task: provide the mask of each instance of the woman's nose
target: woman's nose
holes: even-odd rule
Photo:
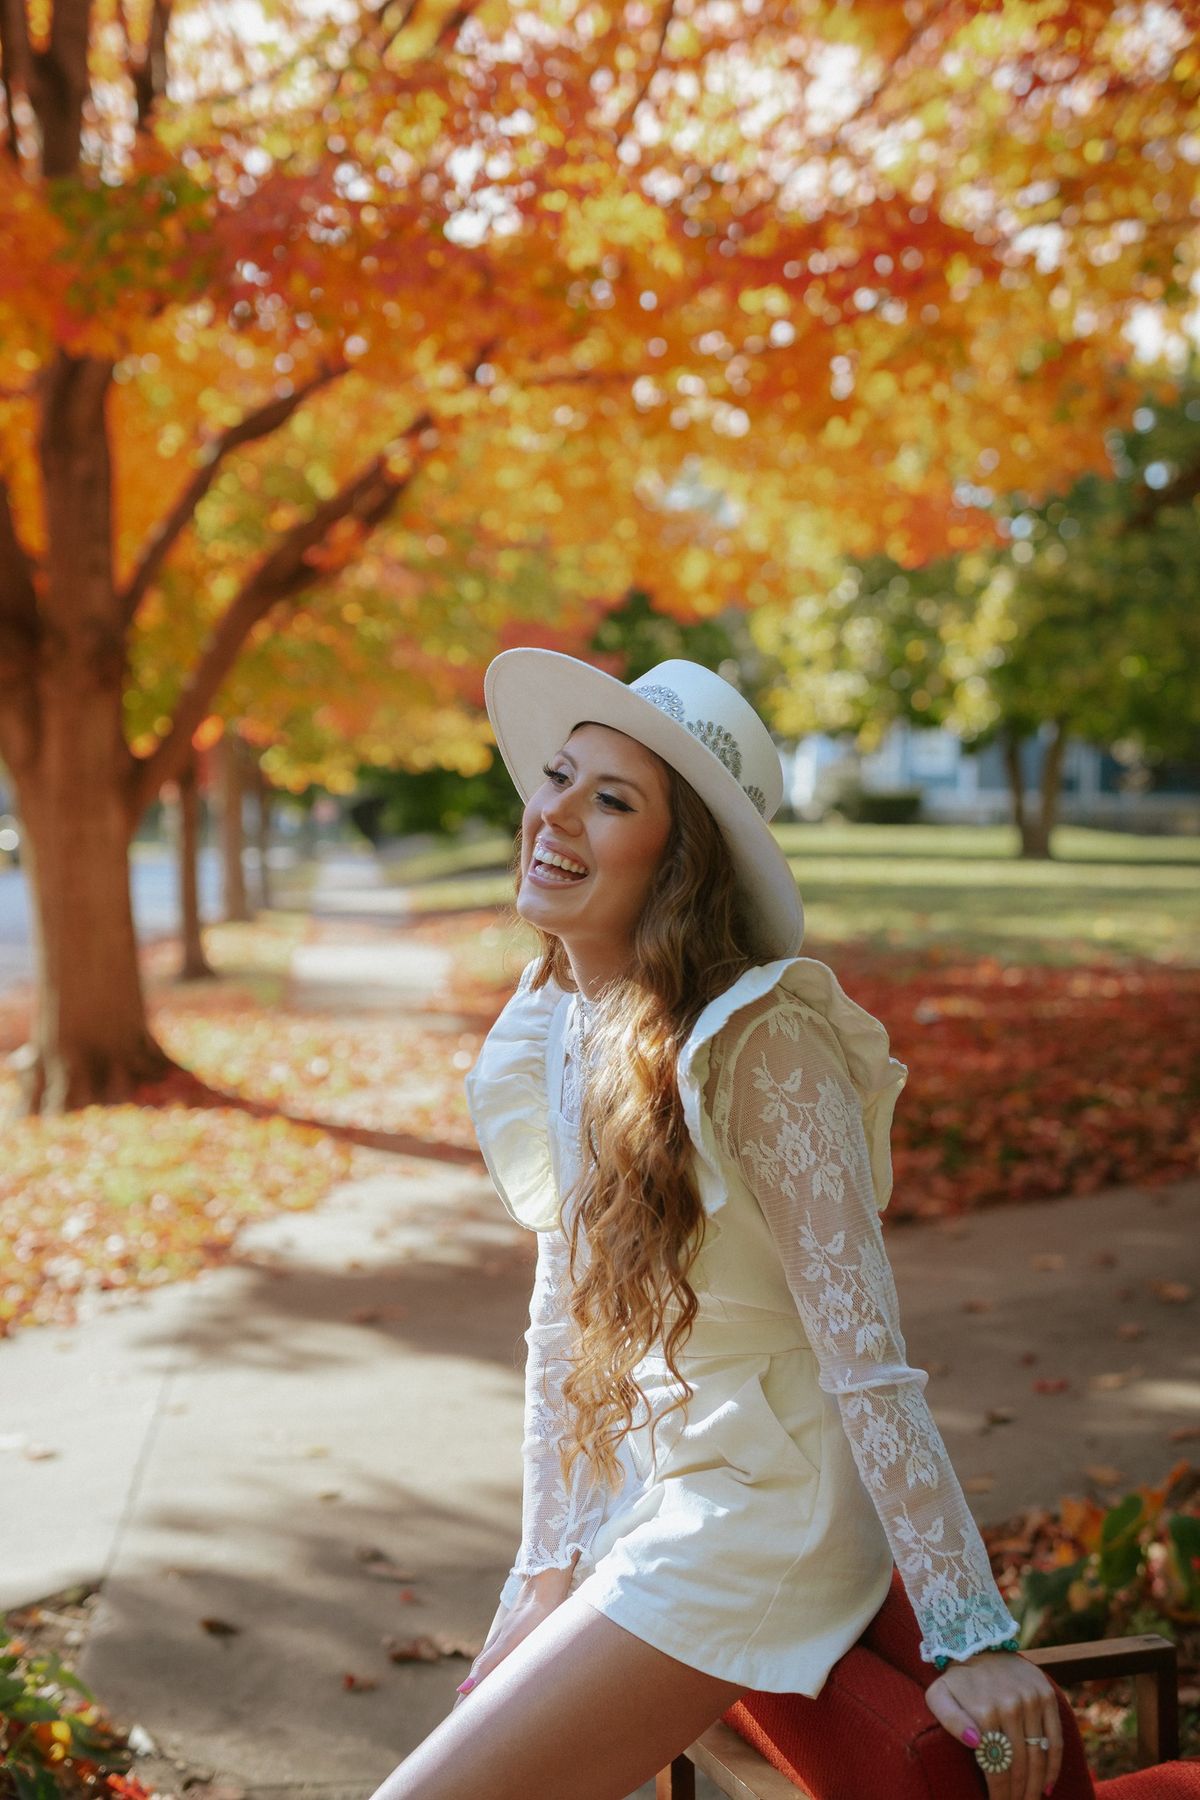
[[[555,790],[544,802],[542,808],[543,818],[554,825],[556,829],[571,832],[579,829],[578,805],[570,788]]]

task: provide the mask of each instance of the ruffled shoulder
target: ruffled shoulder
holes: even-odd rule
[[[536,957],[523,970],[517,987],[491,1029],[465,1082],[467,1106],[484,1160],[501,1199],[511,1216],[526,1228],[545,1231],[558,1223],[561,1206],[553,1171],[548,1122],[547,1058],[555,1011],[566,995],[553,978],[536,990],[530,985],[537,965]]]
[[[891,1128],[896,1103],[909,1075],[908,1067],[890,1054],[888,1032],[880,1021],[847,996],[829,965],[808,957],[794,957],[751,968],[703,1010],[679,1056],[678,1078],[687,1127],[702,1161],[701,1197],[710,1216],[724,1204],[727,1192],[721,1157],[702,1098],[714,1039],[739,1011],[777,990],[818,1014],[833,1031],[861,1104],[876,1201],[882,1212],[892,1193]]]

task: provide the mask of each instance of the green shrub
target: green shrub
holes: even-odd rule
[[[127,1774],[133,1755],[121,1734],[114,1730],[85,1684],[52,1651],[35,1651],[0,1627],[0,1800],[82,1800],[83,1796],[115,1796],[119,1800],[152,1800],[146,1788]]]

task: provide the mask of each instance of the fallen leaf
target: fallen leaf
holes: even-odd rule
[[[1023,1366],[1031,1366],[1036,1364],[1039,1359],[1038,1353],[1031,1351],[1025,1351],[1018,1359]]]
[[[994,1309],[994,1301],[982,1298],[969,1298],[963,1302],[962,1311],[969,1313],[983,1313]]]
[[[1068,1378],[1054,1378],[1040,1377],[1034,1379],[1032,1385],[1033,1391],[1042,1394],[1055,1394],[1066,1392],[1070,1387],[1070,1382]]]
[[[353,1692],[360,1692],[371,1691],[378,1688],[379,1682],[376,1678],[360,1676],[350,1672],[345,1672],[342,1677],[342,1685],[345,1690]]]
[[[961,1484],[964,1492],[968,1494],[985,1494],[991,1492],[995,1485],[995,1476],[988,1474],[966,1477]]]
[[[1189,1302],[1194,1298],[1195,1290],[1189,1283],[1173,1280],[1157,1280],[1150,1283],[1151,1289],[1156,1296],[1165,1303],[1178,1304]]]
[[[1115,1487],[1125,1480],[1123,1472],[1114,1466],[1102,1464],[1085,1465],[1084,1473],[1089,1480],[1100,1487]]]
[[[1200,1425],[1189,1425],[1171,1430],[1167,1436],[1167,1441],[1173,1443],[1200,1440]]]
[[[481,1647],[441,1634],[431,1635],[423,1634],[410,1638],[387,1637],[383,1641],[385,1651],[392,1662],[420,1661],[429,1662],[456,1657],[472,1661],[479,1653]]]
[[[1124,1371],[1100,1372],[1089,1378],[1089,1386],[1098,1391],[1116,1391],[1141,1378],[1145,1372],[1140,1366]]]
[[[1011,1423],[1016,1416],[1014,1410],[1008,1407],[998,1406],[989,1408],[986,1413],[986,1422],[990,1425],[1000,1425]]]
[[[206,1631],[215,1636],[229,1636],[238,1634],[242,1628],[237,1625],[215,1617],[204,1617],[199,1620],[200,1626]]]
[[[1125,1341],[1136,1341],[1145,1335],[1145,1326],[1135,1321],[1126,1321],[1119,1324],[1116,1329],[1116,1336]]]
[[[354,1551],[354,1561],[362,1562],[363,1575],[371,1575],[371,1580],[420,1580],[415,1570],[404,1570],[382,1550],[363,1549]]]
[[[23,1450],[23,1455],[29,1460],[47,1460],[54,1459],[59,1455],[59,1451],[51,1447],[36,1443],[28,1443]]]
[[[1046,1252],[1039,1252],[1031,1255],[1029,1259],[1030,1265],[1035,1270],[1050,1272],[1057,1272],[1063,1270],[1066,1266],[1066,1256],[1060,1253]]]
[[[377,1322],[381,1316],[380,1309],[372,1307],[363,1307],[350,1312],[349,1321],[356,1324],[368,1324]]]
[[[318,1493],[317,1497],[319,1501],[326,1502],[336,1501],[342,1498],[342,1490],[327,1489]]]
[[[1118,1259],[1113,1251],[1106,1249],[1101,1249],[1093,1254],[1090,1260],[1095,1267],[1111,1268],[1117,1265]]]

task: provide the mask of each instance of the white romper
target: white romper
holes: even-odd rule
[[[922,1654],[959,1660],[1016,1634],[924,1394],[926,1372],[909,1367],[878,1215],[891,1195],[890,1123],[908,1068],[890,1055],[885,1027],[846,995],[827,964],[798,956],[751,968],[703,1011],[680,1055],[677,1072],[705,1217],[704,1242],[688,1276],[701,1308],[677,1364],[696,1392],[661,1423],[652,1460],[648,1420],[641,1420],[620,1447],[625,1486],[616,1494],[579,1458],[565,1484],[558,1455],[565,1417],[561,1388],[571,1349],[566,1303],[568,1241],[561,1210],[579,1166],[578,1128],[563,1097],[564,1066],[578,1050],[580,1003],[551,980],[534,991],[531,961],[467,1078],[468,1105],[489,1171],[511,1216],[540,1235],[528,1330],[521,1546],[500,1600],[511,1606],[525,1575],[579,1560],[570,1590],[638,1637],[695,1668],[754,1690],[817,1695],[829,1671],[879,1610],[896,1563],[923,1631]],[[635,1372],[656,1416],[679,1392],[657,1348]]]

